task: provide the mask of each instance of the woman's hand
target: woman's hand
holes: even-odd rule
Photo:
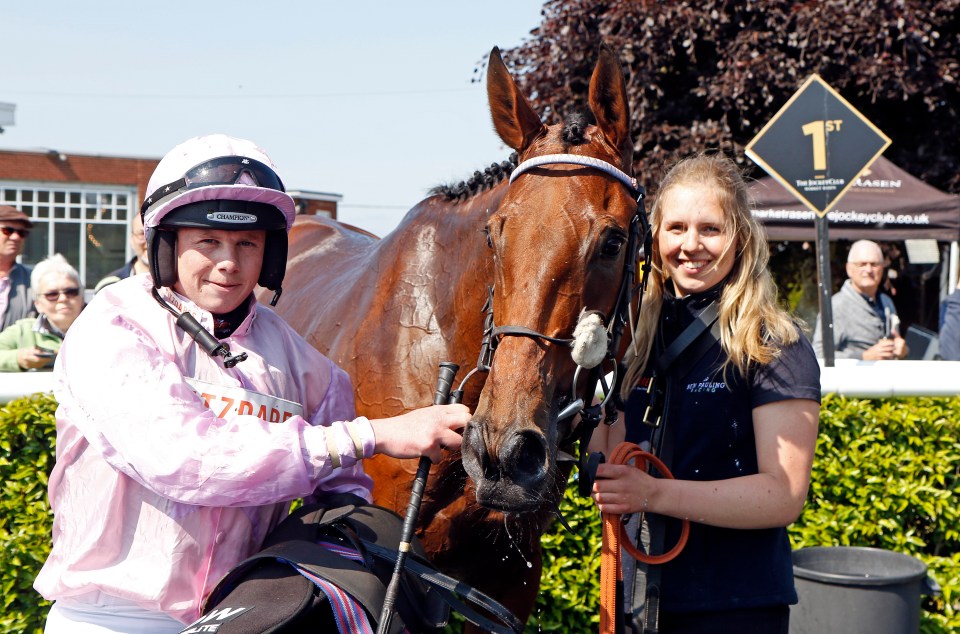
[[[592,497],[601,513],[626,514],[650,510],[651,500],[655,497],[658,486],[657,479],[632,464],[621,465],[605,463],[599,465],[592,493]]]
[[[51,351],[42,349],[37,347],[31,348],[20,348],[17,352],[17,361],[19,366],[25,370],[42,368],[50,364],[55,356]]]
[[[432,462],[439,462],[442,458],[442,450],[458,450],[462,441],[461,431],[471,419],[471,413],[464,404],[452,405],[436,405],[415,410],[395,417],[369,421],[375,433],[375,453],[382,453],[395,458],[416,458],[422,456],[428,457]]]

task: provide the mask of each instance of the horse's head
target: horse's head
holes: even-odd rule
[[[589,403],[593,395],[585,394],[582,380],[574,387],[576,368],[569,345],[549,339],[571,339],[582,310],[600,311],[609,324],[623,280],[636,253],[628,253],[628,237],[637,208],[629,177],[633,150],[625,84],[614,54],[603,48],[589,85],[589,105],[595,124],[585,116],[571,116],[564,124],[545,126],[518,90],[497,49],[492,50],[488,68],[488,93],[494,126],[503,141],[518,152],[520,163],[498,209],[491,214],[485,230],[494,263],[493,311],[495,354],[473,418],[464,433],[463,464],[475,485],[479,504],[513,513],[529,511],[557,501],[562,492],[555,485],[558,452],[575,416],[557,420],[562,409],[579,396]]]

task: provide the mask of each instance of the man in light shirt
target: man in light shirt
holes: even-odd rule
[[[836,358],[847,359],[879,360],[902,359],[908,354],[908,348],[900,332],[900,321],[891,297],[879,290],[883,280],[885,266],[883,253],[878,244],[868,240],[860,240],[851,245],[846,266],[847,278],[840,291],[832,296],[833,327]],[[818,358],[823,358],[821,318],[818,314],[813,343]]]

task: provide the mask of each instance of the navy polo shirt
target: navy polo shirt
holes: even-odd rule
[[[820,371],[811,344],[801,333],[796,343],[783,347],[780,356],[768,365],[751,368],[746,378],[733,366],[722,369],[726,356],[718,342],[681,376],[671,375],[671,392],[664,419],[672,429],[674,451],[669,467],[677,479],[710,481],[758,473],[752,409],[768,403],[798,398],[820,401]],[[677,558],[662,566],[661,609],[672,612],[692,612],[786,605],[798,602],[793,579],[791,551],[785,528],[747,530],[720,528],[692,522],[688,544]],[[665,292],[659,335],[666,347],[722,289],[717,289],[679,299]],[[625,406],[627,441],[636,442],[649,438],[650,428],[641,422],[648,401],[645,389],[634,388]],[[667,518],[665,548],[671,548],[679,539],[680,521]]]

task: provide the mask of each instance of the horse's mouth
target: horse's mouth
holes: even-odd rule
[[[521,513],[535,511],[547,504],[557,504],[550,494],[556,487],[555,477],[558,462],[569,461],[573,458],[553,445],[554,439],[549,440],[540,429],[530,428],[507,434],[507,438],[499,444],[499,450],[496,456],[491,456],[483,436],[484,421],[475,419],[470,424],[464,434],[462,457],[464,469],[474,483],[477,503],[488,509],[509,513]],[[556,428],[557,421],[551,421],[551,427]]]
[[[541,495],[532,493],[520,486],[509,482],[485,480],[476,483],[476,497],[478,504],[488,509],[508,513],[522,513],[536,511],[542,504],[543,499]]]

